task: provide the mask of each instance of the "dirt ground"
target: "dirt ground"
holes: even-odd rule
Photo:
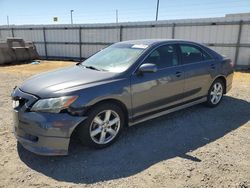
[[[0,67],[0,187],[118,187],[217,187],[250,187],[250,73],[235,73],[233,88],[224,98],[221,104],[217,107],[212,109],[199,105],[155,119],[127,129],[116,143],[110,147],[100,150],[94,150],[83,147],[76,141],[71,143],[69,155],[64,157],[45,157],[32,154],[21,147],[16,141],[12,132],[12,103],[10,96],[13,86],[22,84],[23,80],[34,74],[64,66],[72,66],[73,62],[48,62],[44,61],[37,65],[30,64]]]

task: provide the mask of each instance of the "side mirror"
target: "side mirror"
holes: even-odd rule
[[[143,64],[139,67],[138,72],[139,74],[148,73],[153,73],[157,72],[157,66],[154,64],[148,63],[144,63],[146,64]]]

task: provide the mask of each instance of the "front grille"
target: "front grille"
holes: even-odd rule
[[[18,110],[23,109],[20,111],[26,111],[30,109],[28,108],[38,100],[38,98],[37,97],[28,93],[22,91],[18,88],[17,88],[13,91],[12,95],[12,99],[16,101],[19,101],[19,104],[17,108],[16,106],[16,110]]]
[[[24,103],[28,102],[28,99],[20,98],[19,100],[18,98],[19,104],[19,108],[21,108],[26,104]]]

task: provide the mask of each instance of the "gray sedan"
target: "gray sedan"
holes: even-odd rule
[[[188,41],[178,40],[134,40],[114,44],[100,51],[83,62],[79,63],[75,66],[37,75],[32,77],[13,90],[12,95],[15,121],[14,130],[17,140],[27,149],[35,153],[43,155],[68,155],[69,142],[73,132],[77,134],[83,144],[96,148],[104,148],[115,142],[125,126],[129,126],[178,110],[200,103],[205,103],[210,107],[214,107],[219,104],[224,94],[231,89],[233,74],[233,64],[230,59],[225,58],[212,50],[200,44]]]

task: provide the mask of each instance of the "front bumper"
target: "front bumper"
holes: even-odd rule
[[[77,117],[64,113],[58,114],[42,113],[30,112],[26,112],[22,113],[14,110],[14,133],[18,141],[28,150],[37,154],[44,155],[68,155],[68,149],[71,135],[76,126],[86,119],[86,117]]]
[[[82,122],[88,117],[73,116],[67,113],[51,113],[35,112],[31,112],[24,109],[29,105],[25,104],[19,107],[15,107],[13,111],[14,119],[14,133],[17,139],[22,145],[26,149],[37,154],[44,155],[67,155],[71,135],[76,126]],[[12,93],[12,97],[15,101],[18,95],[18,99],[24,98],[27,102],[33,99],[28,97],[31,95],[19,90]]]

